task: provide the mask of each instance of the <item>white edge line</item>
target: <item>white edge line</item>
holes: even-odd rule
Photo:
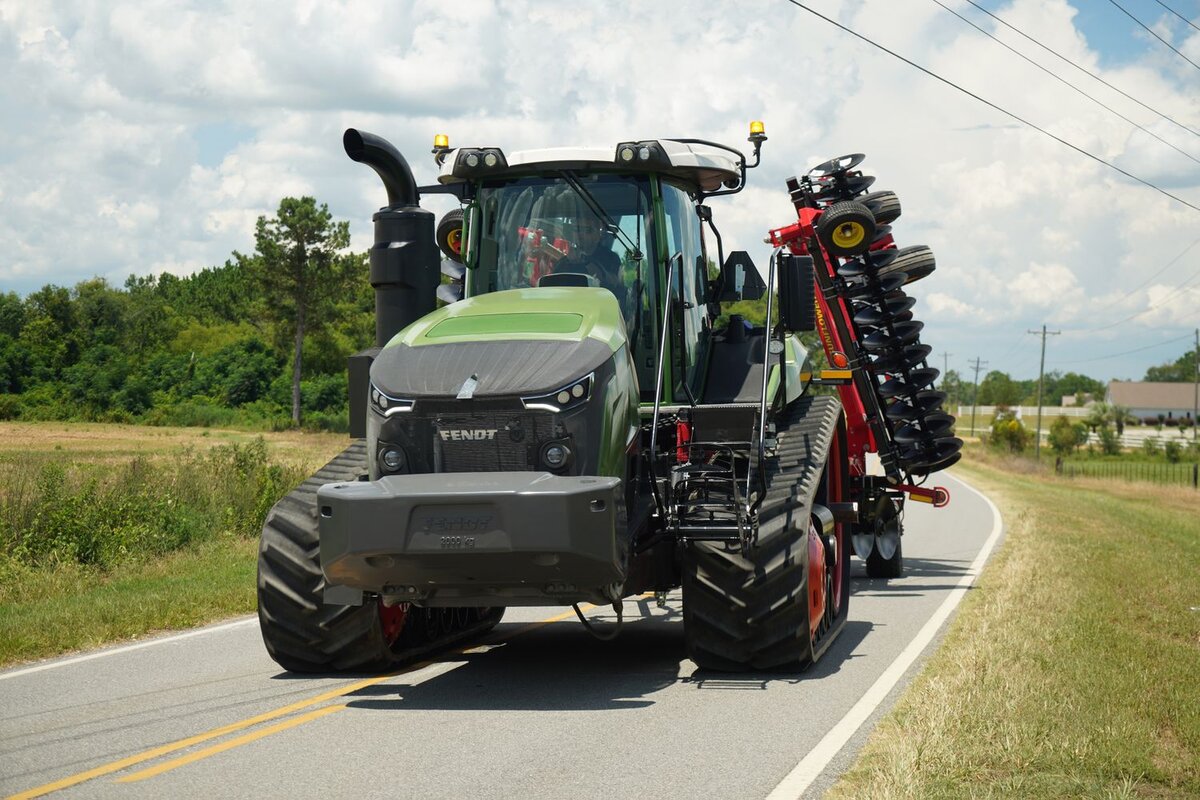
[[[985,502],[993,514],[993,528],[978,555],[954,588],[914,638],[852,708],[846,714],[768,795],[767,800],[794,800],[804,793],[882,702],[928,645],[971,587],[997,543],[1003,530],[1003,523],[999,510],[988,497],[955,474],[953,478]]]
[[[114,655],[202,635],[228,630],[258,622],[257,617],[251,617],[218,625],[116,647],[69,658],[47,662],[21,669],[0,673],[0,681]]]

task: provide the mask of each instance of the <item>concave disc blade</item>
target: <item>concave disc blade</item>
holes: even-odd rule
[[[885,412],[889,419],[895,421],[912,421],[929,413],[940,409],[946,398],[946,394],[940,391],[924,390],[914,396],[903,401],[897,401],[888,406]]]
[[[869,302],[873,302],[887,295],[903,286],[908,276],[904,273],[891,273],[876,280],[874,279],[863,285],[850,288],[847,293],[851,299]]]
[[[813,176],[824,175],[829,175],[851,169],[861,163],[865,158],[865,154],[859,153],[854,153],[841,156],[830,159],[812,168],[808,173]]]
[[[961,456],[962,440],[956,437],[945,437],[925,445],[908,450],[901,454],[900,460],[903,467],[906,471],[916,474],[928,474],[945,468],[956,462]]]
[[[896,324],[887,328],[880,329],[862,338],[861,344],[868,352],[875,353],[887,350],[898,349],[913,343],[918,339],[924,324],[919,321],[911,321]]]
[[[898,298],[885,297],[881,302],[874,304],[864,304],[857,307],[853,317],[854,324],[861,326],[878,326],[891,321],[901,321],[898,316],[910,312],[917,299],[901,294]]]
[[[948,435],[953,428],[956,421],[954,417],[946,413],[934,412],[916,420],[904,424],[898,427],[893,437],[898,444],[905,446],[910,446],[929,441]]]
[[[932,352],[931,346],[923,344],[917,344],[904,348],[903,352],[881,355],[871,360],[869,367],[876,374],[903,372],[916,367],[925,361]]]
[[[897,397],[909,397],[929,387],[937,378],[941,372],[935,368],[915,369],[901,376],[896,376],[886,381],[879,386],[879,394],[886,399]]]

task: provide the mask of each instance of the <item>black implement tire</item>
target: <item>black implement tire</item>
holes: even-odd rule
[[[864,195],[858,198],[859,202],[863,203],[874,215],[876,223],[880,226],[889,225],[901,216],[901,204],[897,195],[891,191],[876,191]]]
[[[887,266],[880,269],[876,275],[881,276],[893,273],[904,273],[908,276],[904,284],[910,284],[931,274],[936,269],[936,262],[933,252],[928,246],[916,245],[902,248],[896,251],[896,256]]]
[[[436,229],[436,239],[443,254],[448,258],[459,263],[463,263],[462,247],[463,243],[462,239],[464,220],[464,211],[460,209],[453,209],[445,214],[439,222]]]
[[[821,243],[830,254],[840,258],[851,258],[867,251],[872,244],[876,222],[870,210],[860,202],[853,201],[835,203],[824,211],[817,223],[817,235]]]
[[[746,557],[717,543],[693,542],[683,550],[682,579],[684,632],[688,655],[700,668],[727,671],[800,666],[813,658],[808,599],[808,538],[811,508],[841,416],[840,403],[833,397],[805,397],[795,403],[780,423],[778,455],[767,462],[767,493],[759,512],[759,538]]]

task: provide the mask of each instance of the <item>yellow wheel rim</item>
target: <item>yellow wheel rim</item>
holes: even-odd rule
[[[856,222],[846,222],[839,225],[833,232],[831,236],[831,243],[839,248],[850,249],[858,246],[864,241],[866,234],[865,226]]]
[[[461,254],[462,228],[456,228],[449,233],[446,237],[446,243],[449,249],[456,254]]]

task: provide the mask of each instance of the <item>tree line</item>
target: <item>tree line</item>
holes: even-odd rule
[[[374,343],[373,293],[369,284],[365,254],[349,252],[348,222],[334,221],[326,206],[305,198],[283,198],[275,216],[258,218],[253,254],[234,253],[225,263],[182,278],[168,274],[129,277],[119,288],[98,277],[68,287],[48,285],[22,299],[13,292],[0,294],[0,418],[137,422],[186,425],[240,425],[276,428],[299,425],[344,431],[347,426],[345,356]]]

